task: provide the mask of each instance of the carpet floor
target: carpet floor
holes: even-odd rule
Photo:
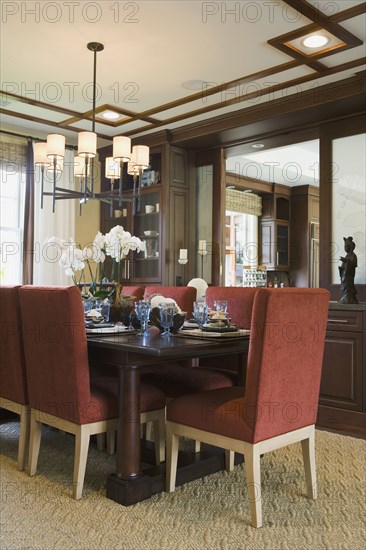
[[[90,445],[83,497],[79,502],[70,498],[73,461],[73,437],[44,428],[37,475],[31,478],[16,469],[17,440],[18,430],[16,421],[0,424],[1,446],[0,464],[1,488],[1,535],[0,546],[2,550],[28,549],[97,550],[103,549],[138,550],[186,550],[215,549],[224,550],[341,549],[360,550],[365,548],[366,519],[365,478],[366,473],[365,460],[366,441],[357,438],[316,430],[316,445],[318,485],[318,501],[307,500],[300,443],[265,455],[261,462],[262,486],[263,528],[255,529],[250,526],[244,467],[240,465],[231,473],[219,472],[177,488],[174,494],[162,493],[131,507],[125,508],[105,498],[105,482],[107,475],[114,470],[114,458]]]

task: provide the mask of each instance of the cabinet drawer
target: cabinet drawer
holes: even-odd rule
[[[362,411],[363,399],[362,400],[363,360],[363,341],[362,334],[356,333],[336,331],[327,331],[325,343],[322,374],[320,392],[320,403],[324,405],[333,406],[343,409]]]
[[[338,331],[349,331],[362,332],[363,326],[363,316],[361,311],[347,311],[329,310],[328,317],[327,330]]]

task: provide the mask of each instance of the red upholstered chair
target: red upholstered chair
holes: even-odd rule
[[[0,377],[0,407],[20,415],[20,432],[19,436],[17,466],[19,470],[24,470],[28,451],[29,437],[30,409],[28,401],[27,385],[23,346],[20,312],[19,296],[18,293],[20,286],[9,286],[7,287],[0,287],[1,319]]]
[[[233,469],[234,451],[245,455],[245,461],[250,512],[252,525],[259,528],[262,524],[261,502],[260,455],[296,442],[301,442],[309,497],[316,499],[316,480],[314,434],[318,403],[329,298],[329,292],[321,289],[259,289],[255,295],[252,319],[246,388],[230,388],[180,397],[170,402],[167,407],[167,490],[171,492],[175,490],[175,484],[179,436],[183,436],[225,448],[227,469]]]
[[[240,328],[249,329],[251,324],[251,320],[254,297],[258,288],[213,286],[206,289],[206,301],[210,309],[214,309],[214,300],[228,300],[228,315],[231,319],[232,324]],[[208,367],[214,369],[225,372],[230,371],[235,378],[239,370],[245,373],[246,365],[239,365],[239,356],[232,355],[222,358],[218,361],[213,358],[205,358],[200,360],[200,366]]]
[[[138,300],[142,300],[144,296],[145,288],[145,286],[131,285],[123,285],[121,296],[135,296],[137,301]]]
[[[159,364],[146,365],[141,367],[141,372],[142,380],[159,388],[170,398],[195,392],[231,386],[233,385],[235,378],[231,373],[222,373],[207,369],[194,367],[188,367],[179,363],[171,363],[163,365]],[[159,293],[166,297],[174,299],[182,310],[187,312],[187,317],[191,316],[193,309],[193,303],[196,298],[196,289],[192,287],[154,286],[147,286],[145,290],[145,298],[157,293]]]
[[[90,435],[116,430],[118,410],[117,390],[113,380],[101,379],[94,384],[90,384],[87,344],[84,322],[84,314],[81,295],[77,287],[39,287],[25,286],[19,290],[21,309],[25,357],[31,418],[29,457],[29,475],[33,476],[36,472],[43,423],[76,435],[73,483],[73,498],[81,499],[86,466]],[[145,385],[141,389],[141,409],[144,415],[141,419],[159,421],[163,433],[165,397],[163,393],[156,388]],[[164,440],[161,432],[161,440],[157,446],[161,448]]]
[[[192,287],[188,287],[162,286],[147,286],[145,290],[144,296],[145,300],[154,294],[160,294],[167,298],[171,298],[176,301],[181,310],[186,312],[188,318],[192,315],[193,309],[193,304],[196,299],[196,289]]]

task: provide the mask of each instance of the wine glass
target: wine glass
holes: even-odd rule
[[[228,301],[222,300],[215,300],[214,302],[214,306],[217,314],[219,317],[223,317],[226,318],[227,311],[228,305]]]
[[[160,314],[160,323],[164,330],[161,336],[170,335],[170,329],[173,325],[174,321],[175,305],[172,303],[163,303],[158,305]]]
[[[138,333],[140,336],[144,336],[148,334],[147,327],[147,323],[149,319],[150,311],[150,302],[142,300],[135,302],[135,308],[136,314],[139,320],[140,320],[141,326],[140,332]]]
[[[195,320],[200,328],[207,322],[208,318],[208,305],[204,302],[194,302],[193,307],[194,305],[193,315]]]

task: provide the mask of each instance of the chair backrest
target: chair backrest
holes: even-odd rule
[[[81,294],[76,286],[66,287],[46,287],[24,286],[19,290],[29,399],[31,407],[81,425],[87,423],[90,404],[90,389],[89,370],[84,315]]]
[[[137,301],[138,300],[142,300],[144,296],[145,288],[145,286],[131,285],[123,285],[121,296],[135,296]]]
[[[1,338],[0,355],[0,396],[11,401],[24,405],[28,405],[28,398],[26,374],[22,334],[19,297],[19,290],[20,286],[5,286],[0,288],[0,302],[1,306],[0,313]]]
[[[254,300],[250,340],[244,407],[244,418],[252,433],[252,444],[309,425],[315,424],[317,414],[325,336],[330,292],[322,289],[293,288],[291,289],[258,289]]]
[[[147,286],[145,290],[145,295],[143,296],[147,299],[152,295],[157,293],[162,295],[167,298],[171,298],[176,301],[181,310],[187,312],[187,318],[191,317],[193,310],[193,304],[196,299],[196,289],[192,287],[182,286],[183,287],[169,286]]]
[[[232,323],[241,328],[249,329],[251,322],[252,312],[254,297],[258,289],[257,288],[243,287],[229,287],[213,286],[206,289],[206,301],[210,308],[214,309],[214,300],[228,300],[228,316],[232,319]]]

